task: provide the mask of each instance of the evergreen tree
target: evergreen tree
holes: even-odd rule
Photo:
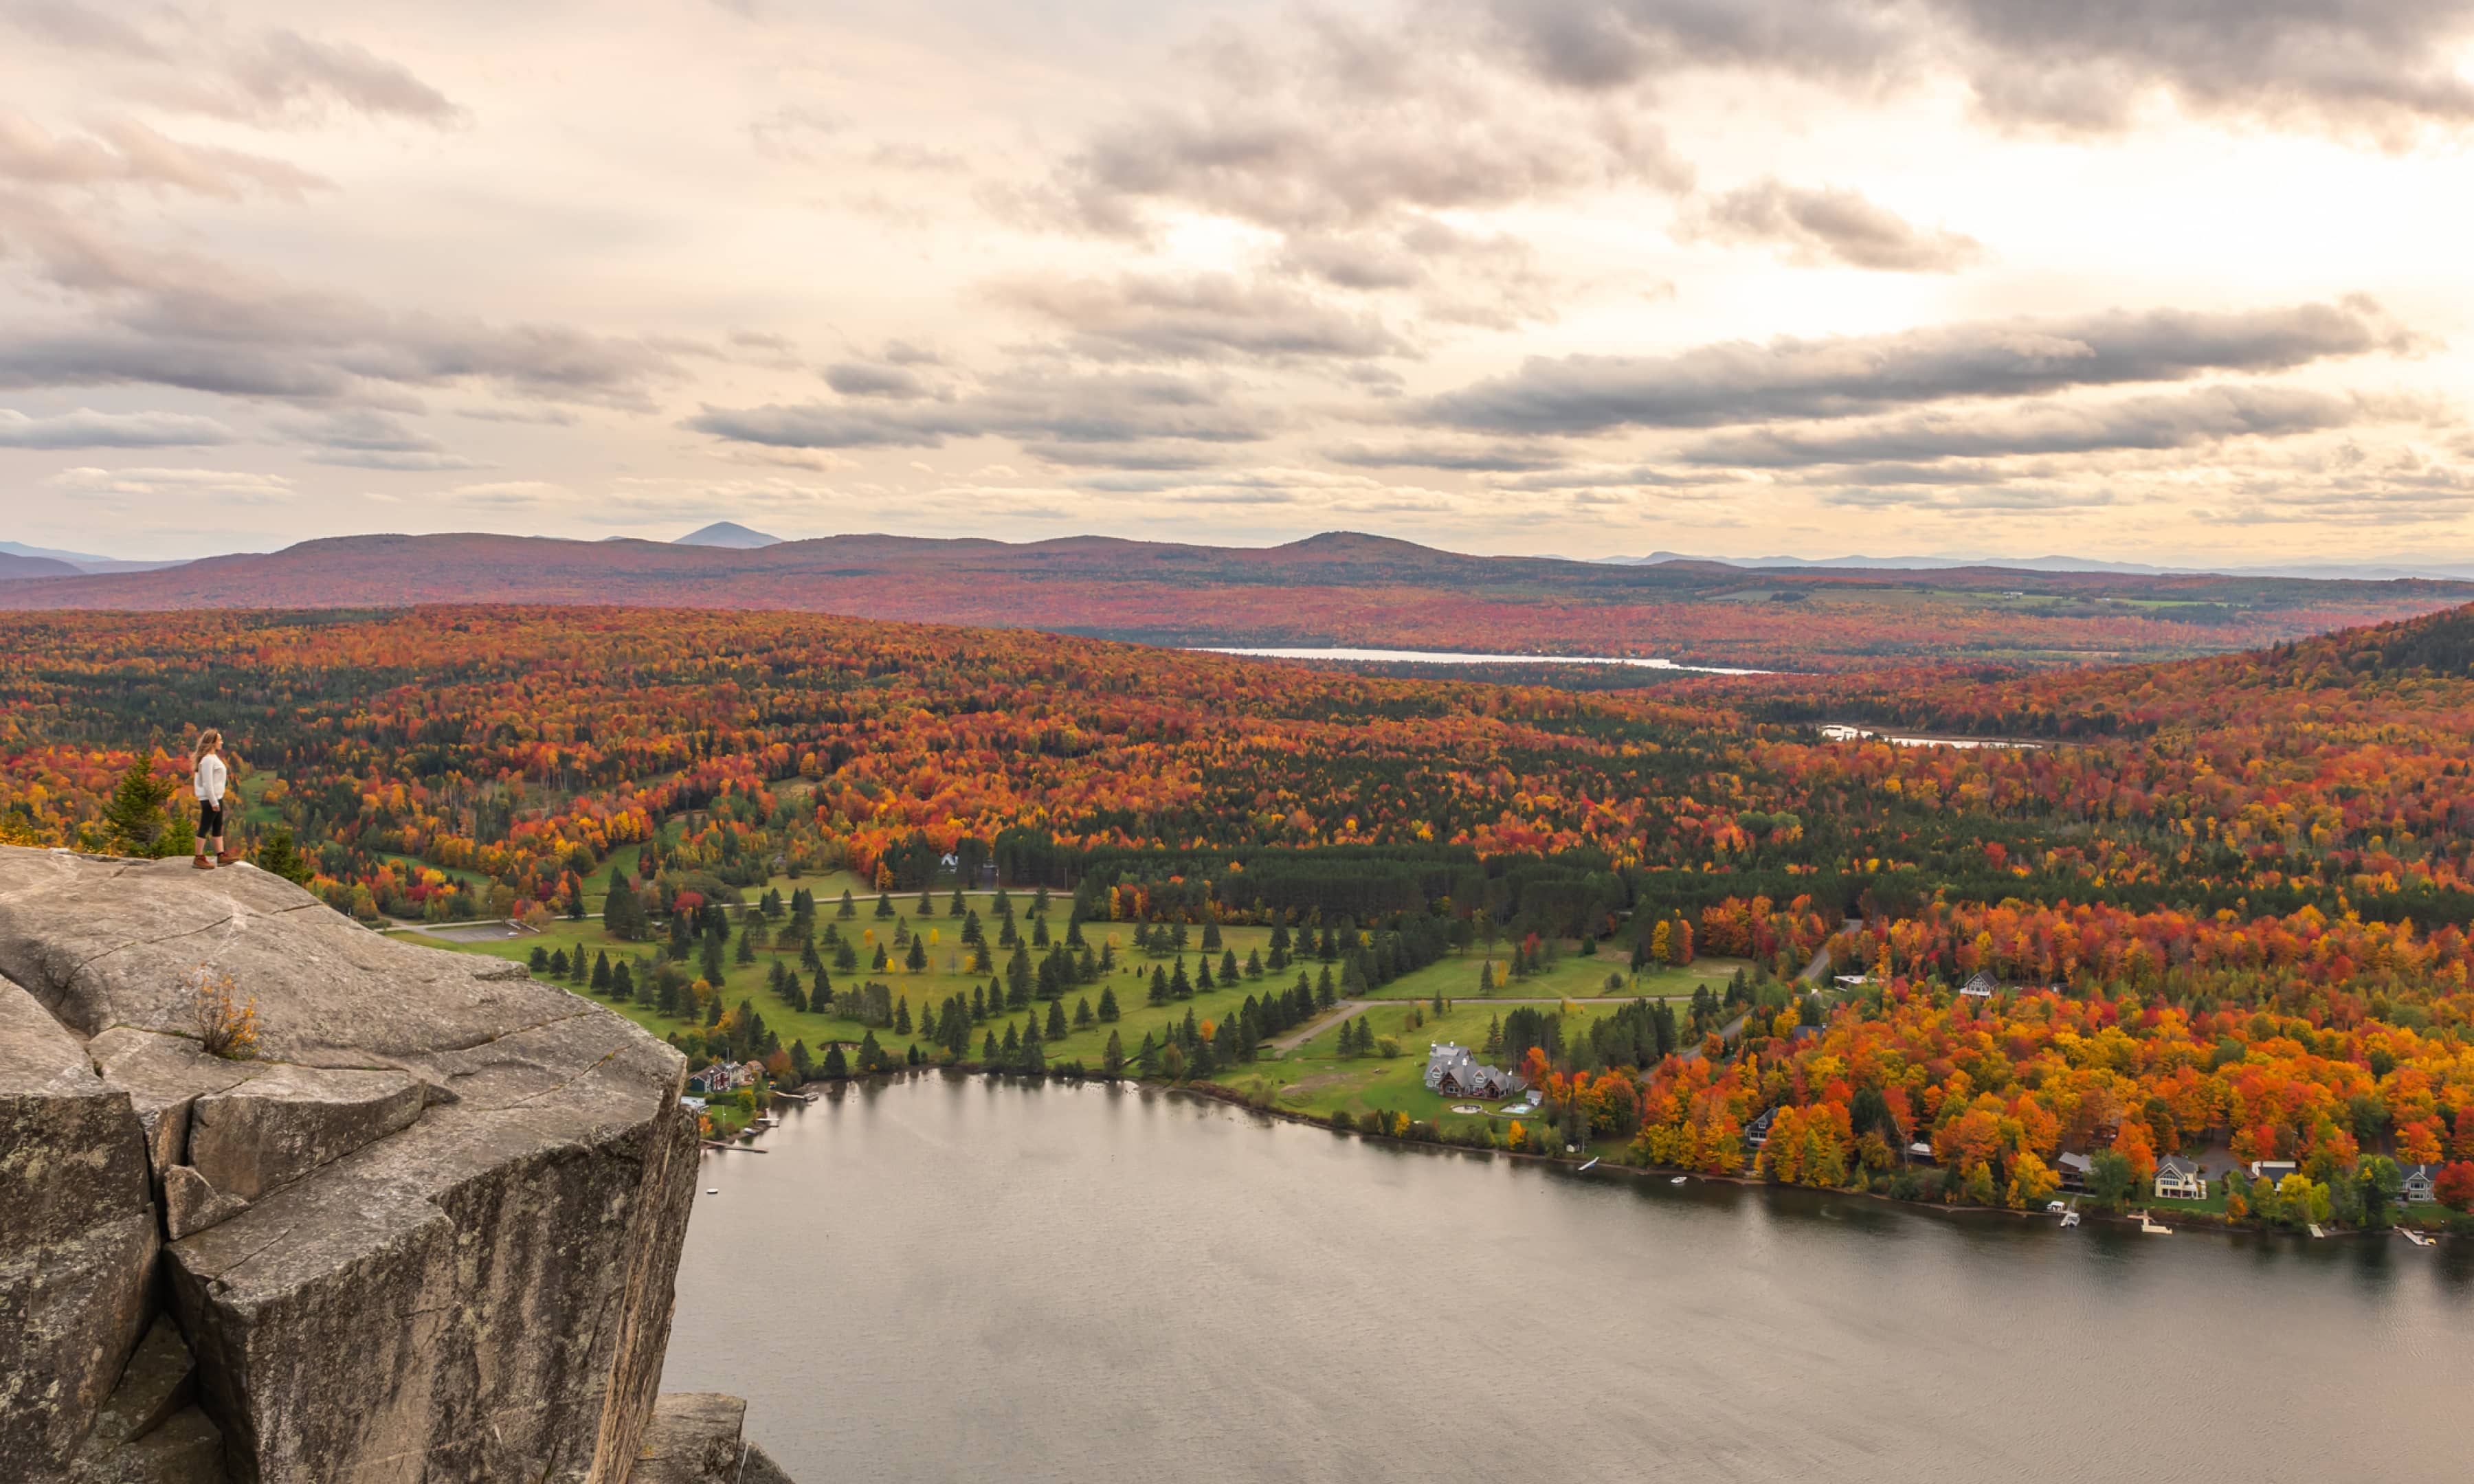
[[[548,957],[547,966],[550,976],[556,978],[566,978],[569,972],[569,958],[563,947],[552,951]]]
[[[102,814],[107,835],[113,850],[124,855],[146,857],[158,855],[167,826],[164,808],[176,786],[173,780],[156,778],[149,758],[134,759],[122,774]]]
[[[709,936],[702,940],[700,963],[700,976],[716,989],[722,987],[725,982],[723,965],[722,940]]]
[[[1017,1068],[1022,1075],[1034,1078],[1043,1077],[1046,1072],[1044,1042],[1035,1020],[1028,1024],[1022,1041]]]
[[[1104,1074],[1111,1078],[1121,1075],[1125,1065],[1125,1054],[1120,1035],[1116,1030],[1112,1029],[1104,1047],[1101,1063]]]
[[[837,915],[838,919],[846,921],[855,919],[857,912],[855,901],[851,891],[846,888],[841,895]]]
[[[632,973],[628,963],[622,959],[613,966],[611,976],[611,997],[621,1000],[633,1000],[635,992]]]
[[[1330,1009],[1336,1002],[1333,977],[1329,966],[1325,965],[1320,971],[1316,986],[1316,998],[1319,1008]]]
[[[982,1065],[992,1070],[998,1066],[1000,1054],[999,1044],[993,1029],[985,1032],[982,1048]]]
[[[1170,982],[1166,971],[1162,967],[1154,966],[1152,973],[1149,1002],[1154,1006],[1168,1004],[1170,996]]]
[[[1063,1040],[1067,1033],[1067,1027],[1061,1000],[1050,1000],[1043,1036],[1050,1041]]]
[[[880,890],[873,916],[881,920],[889,920],[896,916],[896,910],[890,900],[889,896],[885,891]]]
[[[1073,1020],[1076,1030],[1087,1029],[1095,1023],[1095,1019],[1090,999],[1086,996],[1079,997]]]
[[[531,948],[527,961],[527,969],[536,975],[546,974],[549,966],[549,953],[545,945],[537,944]]]
[[[1194,985],[1195,993],[1207,993],[1216,987],[1208,956],[1197,959],[1197,975]]]
[[[739,937],[734,961],[741,965],[752,965],[757,961],[756,939],[758,928],[758,919],[751,918]]]
[[[1203,926],[1199,946],[1205,952],[1222,947],[1223,942],[1219,922],[1216,919],[1206,919]]]
[[[1112,988],[1104,986],[1097,1012],[1098,1019],[1104,1023],[1115,1023],[1120,1017],[1120,1009]]]
[[[1233,950],[1224,950],[1220,967],[1219,981],[1225,986],[1233,986],[1237,981],[1240,970]]]
[[[849,1075],[848,1064],[840,1043],[837,1041],[828,1042],[820,1069],[822,1077],[831,1080],[843,1080]]]
[[[908,1037],[912,1033],[911,1017],[909,1009],[907,995],[898,1000],[892,1028],[897,1035]]]
[[[619,940],[628,942],[641,941],[645,935],[648,923],[641,899],[623,874],[614,867],[610,885],[605,895],[602,922],[606,931]]]
[[[1259,950],[1249,950],[1245,969],[1246,977],[1258,980],[1264,977],[1265,967]]]
[[[255,862],[261,870],[305,887],[314,875],[312,864],[298,849],[292,832],[288,828],[278,827],[270,830],[260,841],[255,853]]]
[[[861,1075],[872,1075],[886,1068],[885,1055],[874,1035],[873,1029],[864,1031],[859,1053],[858,1066]]]
[[[924,971],[928,965],[923,936],[914,935],[911,939],[906,964],[911,972],[916,973]]]
[[[1146,1077],[1156,1075],[1160,1068],[1161,1061],[1159,1048],[1153,1035],[1147,1031],[1143,1041],[1137,1051],[1134,1064],[1138,1075]]]
[[[1021,1047],[1021,1039],[1017,1023],[1009,1018],[1002,1044],[1003,1053],[1008,1064],[1018,1059]]]
[[[1177,1000],[1190,999],[1195,992],[1188,976],[1183,958],[1179,956],[1175,963],[1175,969],[1169,979],[1168,987],[1171,997]]]
[[[612,969],[606,950],[596,951],[591,973],[589,985],[594,992],[606,993],[611,991],[613,984]]]
[[[967,910],[961,884],[958,878],[947,907],[947,917],[952,918],[961,918]]]

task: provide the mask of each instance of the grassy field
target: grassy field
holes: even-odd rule
[[[1376,992],[1377,1004],[1363,1013],[1378,1036],[1398,1041],[1397,1058],[1342,1059],[1337,1054],[1337,1019],[1290,1053],[1265,1049],[1259,1062],[1221,1071],[1214,1080],[1279,1108],[1319,1116],[1396,1112],[1447,1128],[1485,1120],[1502,1129],[1501,1117],[1451,1113],[1455,1103],[1428,1092],[1421,1085],[1426,1047],[1439,1041],[1482,1047],[1508,999],[1568,999],[1566,1037],[1637,993],[1683,998],[1698,984],[1719,985],[1739,967],[1734,960],[1706,960],[1687,969],[1654,969],[1612,998],[1604,994],[1604,976],[1624,967],[1618,958],[1572,958],[1500,993],[1493,1002],[1472,995],[1477,961],[1473,955],[1430,966]],[[1122,1016],[1115,1027],[1129,1062],[1147,1033],[1165,1042],[1167,1030],[1190,1011],[1202,1022],[1215,1023],[1250,995],[1293,984],[1301,966],[1311,978],[1324,967],[1315,960],[1156,1008],[1146,1002],[1152,969],[1175,959],[1132,951],[1130,924],[1085,923],[1092,947],[1112,942],[1121,962],[1105,983],[1115,991]],[[985,988],[987,977],[966,973],[944,894],[936,898],[939,915],[911,925],[938,934],[927,969],[914,974],[897,966],[872,975],[863,968],[875,942],[890,943],[890,924],[872,917],[872,898],[862,898],[860,917],[838,924],[861,956],[861,969],[834,975],[837,985],[872,977],[888,984],[913,1020],[950,995]],[[766,989],[771,960],[798,969],[797,955],[767,950],[751,966],[728,962],[724,1003],[751,1002],[786,1044],[802,1040],[820,1060],[827,1041],[858,1042],[867,1028],[851,1019],[793,1010]],[[525,962],[536,946],[571,955],[609,952],[614,961],[658,950],[658,944],[626,944],[611,938],[596,920],[560,920],[538,935],[462,945],[406,932],[405,940]],[[1087,998],[1097,1011],[1101,984],[1072,990],[1063,1000],[1069,1034],[1047,1044],[1048,1059],[1099,1065],[1110,1025],[1073,1028],[1076,1002]],[[640,1003],[612,1006],[659,1037],[689,1028],[690,1022]],[[1268,952],[1269,928],[1224,928],[1224,947],[1243,963],[1249,952]],[[978,1060],[982,1035],[1023,1025],[1019,1010],[974,1027],[971,1059]],[[919,1038],[879,1029],[878,1041],[899,1059]],[[1052,932],[1062,937],[1067,904],[1058,897],[1047,915]],[[1020,930],[1030,938],[1029,893],[1014,892]],[[1439,987],[1452,1002],[1440,1017],[1425,1004]],[[820,896],[823,922],[835,922],[833,897]],[[896,902],[907,916],[916,896]],[[984,900],[973,900],[989,923]],[[1186,955],[1190,970],[1200,949]]]
[[[1201,1021],[1215,1022],[1251,994],[1294,984],[1297,972],[1249,980],[1156,1008],[1146,1002],[1152,967],[1175,962],[1130,951],[1128,924],[1092,924],[1084,928],[1094,949],[1113,937],[1121,963],[1104,984],[1114,989],[1122,1014],[1115,1027],[1130,1059],[1147,1032],[1157,1035],[1191,1010]],[[837,986],[872,978],[887,984],[914,1019],[949,996],[985,988],[989,976],[965,973],[953,921],[940,915],[921,924],[943,938],[930,952],[930,969],[914,974],[898,966],[873,975],[863,967],[873,945],[861,935],[875,931],[877,941],[890,944],[890,928],[862,908],[861,917],[839,926],[862,958],[859,971],[833,974]],[[769,963],[777,959],[796,970],[797,954],[762,951],[754,965],[726,963],[725,1004],[750,1001],[786,1044],[801,1039],[819,1056],[826,1041],[857,1042],[868,1028],[846,1018],[797,1011],[768,992]],[[550,951],[610,953],[614,961],[659,949],[656,944],[626,944],[608,936],[597,920],[560,920],[540,934],[480,943],[453,943],[408,931],[401,935],[407,942],[525,962],[536,945]],[[1071,1025],[1078,1000],[1088,998],[1097,1011],[1103,986],[1097,983],[1070,991],[1063,1000],[1070,1034],[1047,1046],[1050,1061],[1076,1060],[1097,1066],[1110,1027],[1103,1023],[1076,1031]],[[661,1037],[688,1027],[688,1020],[664,1016],[651,1007],[633,1003],[612,1007]],[[1249,952],[1268,948],[1268,928],[1225,928],[1223,945],[1243,962]],[[1019,1029],[1025,1013],[1017,1011],[975,1026],[972,1059],[978,1058],[980,1035],[993,1029],[1002,1043],[1008,1019]],[[879,1029],[878,1041],[898,1057],[917,1039]],[[1062,899],[1054,902],[1047,921],[1061,938],[1067,910]],[[1020,929],[1029,938],[1028,894],[1016,893]],[[994,948],[995,927],[988,925],[991,952],[1000,969],[1009,951]],[[1200,953],[1191,950],[1187,956],[1190,972]],[[823,921],[834,921],[828,902]]]
[[[1611,951],[1586,957],[1567,951],[1546,969],[1516,981],[1505,980],[1509,955],[1499,951],[1493,960],[1496,983],[1492,991],[1482,995],[1478,983],[1482,958],[1475,952],[1447,958],[1402,976],[1371,992],[1368,997],[1381,999],[1430,999],[1439,992],[1448,999],[1591,999],[1607,996],[1688,997],[1696,986],[1707,985],[1716,993],[1737,969],[1750,967],[1742,960],[1705,958],[1686,968],[1657,968],[1633,976],[1625,955]],[[1610,974],[1622,980],[1617,988],[1607,987]]]
[[[1483,1048],[1492,1023],[1505,1012],[1503,1006],[1475,999],[1456,1002],[1439,1017],[1419,1004],[1380,1005],[1364,1013],[1378,1037],[1398,1041],[1400,1056],[1347,1059],[1339,1057],[1337,1022],[1287,1055],[1224,1072],[1216,1081],[1287,1111],[1326,1117],[1342,1111],[1360,1120],[1373,1113],[1397,1113],[1451,1130],[1469,1123],[1490,1122],[1500,1131],[1510,1120],[1494,1115],[1498,1106],[1440,1097],[1422,1085],[1428,1044],[1448,1041]],[[1614,1005],[1574,1003],[1564,1016],[1567,1042],[1593,1018],[1613,1013]],[[1451,1113],[1457,1106],[1480,1106],[1490,1112],[1473,1115]],[[1540,1118],[1523,1120],[1532,1131],[1543,1127]]]

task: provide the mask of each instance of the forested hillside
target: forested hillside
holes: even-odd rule
[[[1944,570],[1746,569],[1694,561],[1640,565],[1466,556],[1368,536],[1334,534],[1272,548],[1222,548],[1082,537],[1016,546],[993,540],[842,537],[745,550],[636,541],[585,542],[478,535],[362,537],[310,541],[266,555],[220,557],[155,572],[0,582],[0,610],[394,607],[428,603],[609,604],[831,612],[862,617],[1031,628],[1168,645],[1338,646],[1655,658],[1689,664],[1812,672],[1955,658],[2033,666],[2164,658],[2245,649],[2351,625],[2421,613],[2474,598],[2474,585],[1962,569]]]
[[[1851,678],[1692,679],[1628,692],[1385,678],[1057,636],[775,613],[448,607],[391,612],[18,615],[0,622],[0,834],[141,854],[187,848],[160,808],[194,728],[218,724],[231,740],[246,834],[337,905],[372,921],[597,917],[698,1046],[764,1051],[763,1015],[723,1005],[719,902],[829,878],[908,899],[987,882],[1055,892],[1083,921],[1302,933],[1326,967],[1320,1002],[1306,986],[1232,1005],[1237,1041],[1181,1046],[1179,1065],[1222,1065],[1301,1016],[1481,945],[1515,945],[1507,972],[1538,972],[1561,951],[1655,967],[1717,953],[1749,965],[1726,996],[1618,1031],[1514,1026],[1572,1137],[1613,1139],[1658,1162],[1736,1169],[1752,1116],[1786,1109],[1796,1138],[1758,1157],[1778,1179],[1926,1186],[1880,1151],[1946,1142],[1928,1193],[2018,1203],[2042,1198],[2056,1147],[2118,1146],[2127,1168],[2198,1140],[2303,1157],[2339,1220],[2377,1195],[2341,1188],[2374,1156],[2474,1158],[2469,919],[2474,919],[2474,681],[2462,675],[2466,611],[2182,663],[2041,674],[1945,667]],[[2033,745],[1971,749],[1824,738],[1817,721],[1849,720],[2023,735]],[[1011,988],[1061,1005],[1094,950],[1043,925]],[[950,996],[928,1051],[965,1060],[1000,983],[969,1018]],[[1863,985],[1836,998],[1793,997],[1785,983],[1819,953]],[[1979,969],[2003,986],[1993,1001],[1953,995]],[[812,992],[776,963],[771,990],[799,1006]],[[655,970],[704,954],[712,979]]]

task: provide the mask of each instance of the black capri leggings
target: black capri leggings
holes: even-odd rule
[[[224,833],[224,806],[218,802],[200,801],[197,834],[206,837],[219,836]]]

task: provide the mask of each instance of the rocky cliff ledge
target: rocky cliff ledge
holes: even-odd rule
[[[0,1478],[88,1484],[663,1484],[778,1481],[781,1472],[740,1439],[740,1405],[726,1397],[656,1398],[697,1158],[692,1127],[681,1111],[682,1058],[619,1017],[496,960],[413,947],[368,931],[268,874],[0,848]],[[192,985],[203,969],[255,1004],[258,1054],[236,1062],[202,1050]]]

